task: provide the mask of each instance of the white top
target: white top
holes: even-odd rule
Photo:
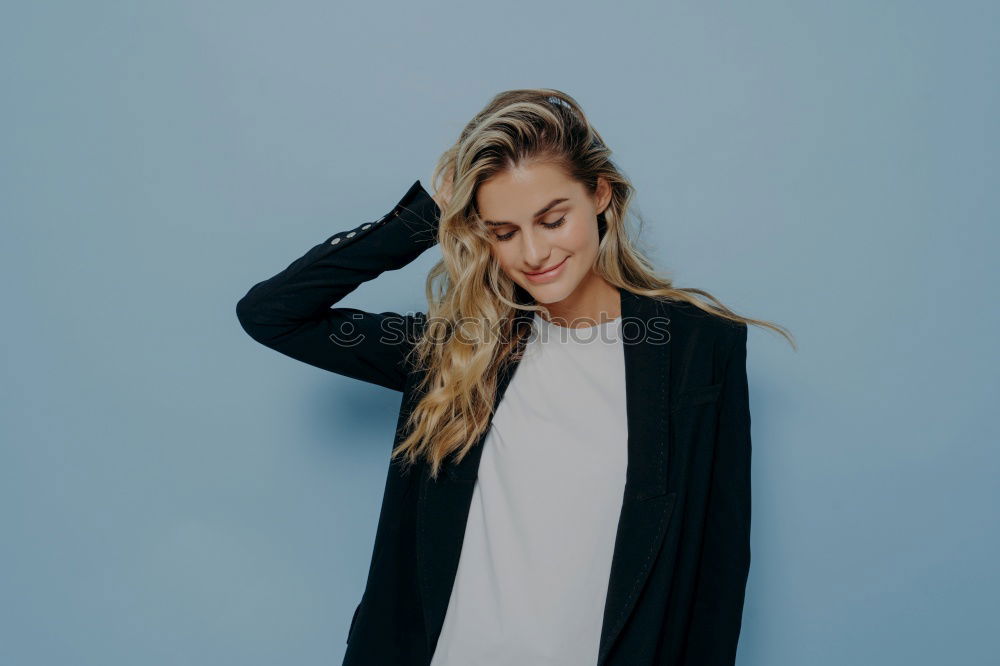
[[[552,324],[536,313],[532,335],[485,439],[456,578],[432,666],[581,666],[596,664],[612,558],[625,485],[627,462],[627,433],[624,353],[620,338],[621,317],[593,327],[573,329]]]

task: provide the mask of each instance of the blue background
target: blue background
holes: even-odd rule
[[[327,236],[382,216],[418,177],[427,188],[434,161],[495,92],[516,87],[556,87],[577,97],[637,188],[646,250],[679,285],[706,288],[736,311],[789,326],[801,346],[797,353],[771,331],[750,329],[749,354],[754,451],[753,558],[738,663],[767,666],[997,664],[998,526],[998,168],[997,3],[984,2],[545,2],[467,3],[175,2],[8,2],[0,12],[0,193],[3,326],[0,473],[0,663],[16,665],[340,664],[349,621],[364,587],[400,395],[295,362],[254,343],[238,325],[234,305],[253,283],[271,276]],[[423,277],[440,254],[435,247],[413,264],[358,289],[343,304],[378,311],[423,309]]]

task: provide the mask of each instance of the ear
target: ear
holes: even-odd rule
[[[611,187],[605,176],[598,176],[598,180],[595,193],[596,214],[604,213],[610,202],[612,193]]]

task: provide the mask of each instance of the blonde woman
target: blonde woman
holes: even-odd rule
[[[572,96],[551,88],[498,93],[468,124],[435,166],[433,197],[416,181],[388,213],[323,240],[278,274],[253,286],[237,305],[238,320],[251,337],[267,347],[314,366],[402,392],[402,403],[366,587],[347,633],[346,666],[586,666],[719,665],[734,664],[750,562],[751,445],[746,353],[748,323],[770,328],[793,340],[780,326],[738,315],[701,289],[675,287],[636,249],[625,224],[633,188],[610,158],[611,152]],[[415,314],[375,313],[336,305],[357,287],[388,270],[402,269],[434,244],[443,256],[426,278],[427,311]]]

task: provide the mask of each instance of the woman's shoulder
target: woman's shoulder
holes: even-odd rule
[[[690,302],[677,300],[666,300],[662,303],[669,321],[668,325],[673,335],[725,344],[731,344],[739,337],[745,335],[747,328],[747,324],[740,321],[734,321],[715,313],[705,310]]]

